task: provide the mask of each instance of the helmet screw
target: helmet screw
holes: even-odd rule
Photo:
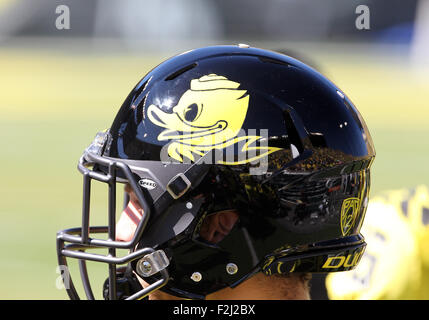
[[[238,266],[236,264],[232,263],[228,263],[226,266],[226,270],[228,274],[233,275],[237,273],[238,271]]]
[[[152,265],[149,262],[142,259],[140,260],[139,260],[136,267],[139,272],[140,273],[145,276],[151,274],[152,269]]]
[[[191,279],[195,282],[198,282],[202,280],[202,276],[200,272],[195,272],[191,275]]]
[[[191,209],[193,208],[193,204],[191,202],[187,202],[186,204],[186,208],[190,210]]]

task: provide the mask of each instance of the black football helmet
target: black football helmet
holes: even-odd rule
[[[366,245],[360,231],[366,211],[370,186],[370,167],[376,153],[369,132],[357,109],[342,91],[317,71],[291,57],[271,51],[241,45],[237,46],[212,46],[182,53],[158,65],[139,82],[127,97],[109,129],[99,133],[80,159],[77,167],[83,175],[83,197],[82,226],[57,232],[57,249],[59,265],[67,266],[67,258],[78,259],[86,296],[94,298],[85,261],[96,261],[108,264],[109,276],[104,285],[104,298],[109,299],[139,299],[158,289],[179,297],[198,299],[223,288],[236,286],[259,271],[267,275],[297,272],[332,272],[349,270],[357,265]],[[116,207],[116,189],[118,184],[128,184],[137,197],[144,214],[131,241],[119,241],[115,239]],[[108,225],[94,227],[89,222],[91,180],[107,183],[109,192]],[[66,290],[72,299],[80,298],[71,280]],[[135,273],[151,285],[142,289],[135,277]],[[108,250],[106,255],[87,251],[95,248]],[[121,257],[116,254],[118,249],[126,249],[127,253]]]

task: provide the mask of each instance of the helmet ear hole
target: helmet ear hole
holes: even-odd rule
[[[199,230],[199,236],[207,242],[212,244],[216,244],[222,241],[228,235],[239,220],[239,213],[235,210],[227,210],[208,214],[203,220],[201,226]]]

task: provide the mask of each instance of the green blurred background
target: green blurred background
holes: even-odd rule
[[[140,1],[24,1],[0,0],[0,160],[1,175],[0,194],[0,299],[67,299],[66,291],[57,288],[58,281],[55,240],[57,230],[81,225],[82,178],[76,168],[78,159],[98,131],[109,127],[118,109],[129,92],[145,73],[168,57],[190,49],[206,45],[247,43],[253,46],[280,50],[302,59],[321,71],[344,91],[356,105],[366,121],[376,146],[377,156],[373,167],[372,194],[388,189],[411,187],[429,181],[429,113],[428,48],[422,39],[429,38],[429,30],[423,21],[429,21],[428,6],[419,1],[409,1],[406,5],[396,1],[350,1],[347,5],[337,1],[327,1],[322,5],[317,1],[265,1],[263,10],[257,1],[238,1],[232,4],[227,1],[164,1]],[[371,11],[371,30],[358,30],[355,25],[357,4],[367,4]],[[55,11],[59,3],[70,7],[70,29],[58,30],[55,24],[58,15]],[[104,198],[94,199],[94,216],[90,222],[104,223]],[[94,267],[98,280],[106,277]],[[75,274],[75,282],[80,282],[79,274]]]

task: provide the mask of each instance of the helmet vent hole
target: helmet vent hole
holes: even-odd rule
[[[284,61],[279,60],[267,57],[259,57],[259,59],[263,62],[267,63],[271,63],[280,65],[289,66],[290,64]]]
[[[304,150],[304,145],[294,124],[294,122],[290,114],[285,110],[283,113],[284,120],[290,142],[293,144],[296,150],[299,154],[303,152]]]
[[[197,65],[197,63],[193,63],[171,74],[167,77],[166,76],[165,81],[173,80],[174,79],[184,73],[196,67]]]

